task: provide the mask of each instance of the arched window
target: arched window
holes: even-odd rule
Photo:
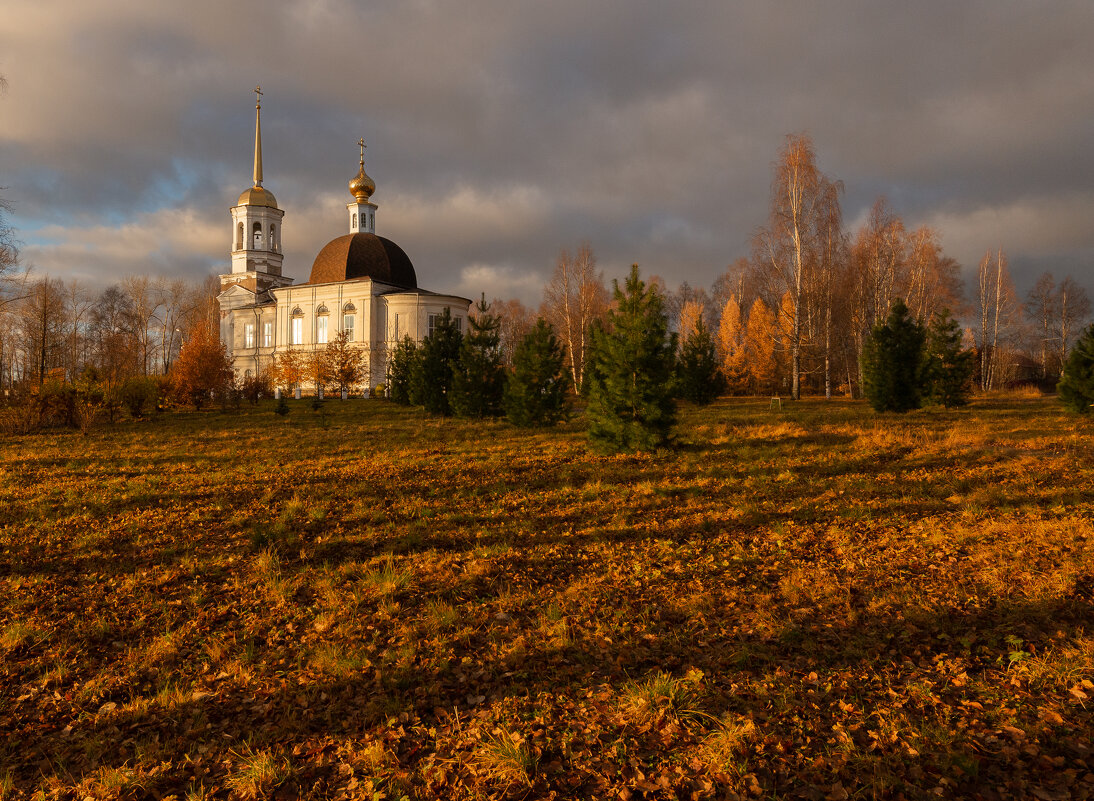
[[[235,250],[243,250],[244,230],[244,225],[241,221],[238,225],[237,232],[236,243]]]
[[[253,225],[253,233],[254,249],[262,249],[262,227],[260,222],[255,222]]]
[[[297,307],[292,310],[291,329],[291,345],[299,345],[303,344],[303,314],[300,308]]]
[[[355,230],[356,229],[358,225],[358,216],[355,212],[352,216],[352,226]]]
[[[329,310],[325,305],[321,305],[317,310],[316,333],[316,344],[326,344],[328,341],[328,332]]]
[[[343,319],[342,330],[347,332],[347,337],[349,341],[355,341],[355,318],[356,308],[352,302],[347,302],[343,308]]]
[[[276,230],[276,226],[272,225],[270,226],[269,235],[270,249],[274,251],[278,251],[278,241],[275,236]]]

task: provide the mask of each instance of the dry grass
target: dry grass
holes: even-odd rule
[[[1014,798],[1063,793],[1058,776],[1074,776],[1068,793],[1094,794],[1083,765],[1094,696],[1094,640],[1090,635],[1094,566],[1094,430],[1040,398],[1008,397],[979,401],[969,410],[876,416],[860,403],[788,402],[781,413],[748,398],[682,411],[681,448],[653,455],[601,456],[588,452],[579,419],[551,432],[522,432],[496,422],[439,421],[379,402],[328,403],[323,424],[302,407],[285,421],[266,406],[231,413],[186,414],[79,433],[56,432],[5,441],[0,473],[0,703],[0,797],[354,798],[601,797],[782,797],[789,787],[851,797],[967,797],[988,786]]]

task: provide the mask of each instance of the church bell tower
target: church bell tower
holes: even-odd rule
[[[280,210],[272,192],[262,186],[263,181],[260,116],[262,91],[256,87],[256,115],[254,157],[253,186],[242,193],[236,205],[231,209],[232,226],[231,273],[221,276],[222,290],[239,283],[253,292],[263,292],[272,287],[287,285],[293,281],[282,276],[281,222],[285,212]]]

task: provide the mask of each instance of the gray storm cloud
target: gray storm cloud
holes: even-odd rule
[[[1005,247],[1021,287],[1046,267],[1089,283],[1094,247],[1094,171],[1087,147],[1094,132],[1094,14],[1087,3],[1014,4],[833,2],[824,4],[599,2],[475,2],[144,3],[103,0],[94,4],[9,0],[0,21],[0,71],[11,84],[0,100],[0,183],[12,201],[28,258],[43,272],[107,283],[133,271],[197,277],[227,264],[229,207],[250,179],[254,84],[262,83],[266,181],[285,210],[286,271],[303,280],[319,247],[344,229],[345,182],[356,172],[356,138],[366,137],[368,170],[377,181],[378,229],[400,242],[412,257],[425,284],[469,293],[506,291],[533,303],[559,249],[589,240],[610,277],[634,261],[673,282],[707,285],[735,258],[747,254],[750,236],[765,218],[772,161],[787,132],[811,132],[822,170],[846,183],[845,217],[854,221],[882,193],[910,225],[935,224],[949,253],[971,270],[986,248]]]

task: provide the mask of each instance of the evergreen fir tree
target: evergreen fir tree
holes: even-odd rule
[[[922,325],[909,315],[909,311],[902,299],[895,299],[886,323],[876,325],[864,344],[862,356],[863,363],[864,393],[875,411],[905,412],[921,405],[923,379],[924,348],[926,333]]]
[[[650,450],[669,442],[675,419],[675,405],[672,395],[676,342],[669,334],[661,294],[653,287],[647,287],[640,278],[638,266],[633,265],[624,289],[620,289],[618,281],[613,281],[614,301],[606,329],[593,329],[592,368],[588,371],[589,389],[589,439],[595,445],[603,449],[625,451]]]
[[[445,416],[451,415],[450,395],[454,368],[458,360],[463,337],[455,321],[446,307],[443,314],[435,321],[433,331],[422,342],[410,376],[409,395],[411,404],[423,406],[430,414]]]
[[[699,405],[705,405],[713,401],[724,388],[724,378],[719,369],[714,340],[699,316],[683,344],[676,368],[676,389],[678,397]]]
[[[414,366],[419,358],[418,349],[414,341],[407,334],[402,341],[398,343],[392,352],[388,362],[387,377],[387,396],[399,405],[410,405],[411,401],[410,392],[410,381],[414,370]]]
[[[506,376],[500,353],[500,319],[490,313],[484,294],[476,306],[477,315],[469,320],[470,330],[461,343],[458,360],[454,366],[450,399],[451,410],[456,416],[468,418],[496,417],[502,414],[502,400],[505,387]]]
[[[1094,403],[1094,323],[1081,333],[1065,363],[1061,379],[1057,387],[1060,399],[1067,407],[1081,414],[1089,414]]]
[[[963,332],[958,322],[953,318],[948,309],[943,309],[934,314],[928,327],[926,357],[924,368],[924,379],[927,398],[932,402],[951,408],[967,405],[972,389],[972,377],[975,364],[975,354],[970,350],[962,349]]]
[[[516,348],[513,357],[513,371],[505,387],[504,404],[509,421],[515,425],[525,427],[553,425],[565,417],[567,410],[567,392],[571,384],[570,375],[565,366],[565,353],[550,324],[540,317],[531,332],[524,336]]]

